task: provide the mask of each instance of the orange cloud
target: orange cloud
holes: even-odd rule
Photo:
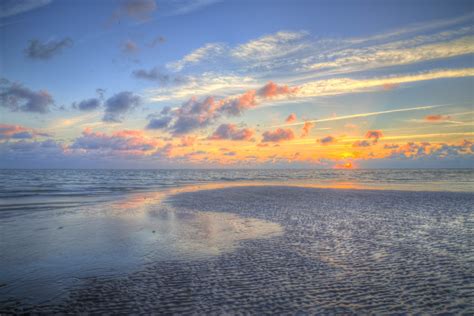
[[[213,96],[209,96],[201,100],[194,97],[185,102],[178,108],[172,110],[168,108],[167,110],[157,114],[150,115],[147,129],[163,129],[171,132],[174,136],[186,134],[197,129],[203,128],[208,126],[224,116],[239,116],[246,110],[255,106],[260,102],[270,99],[276,96],[291,94],[297,91],[298,87],[291,88],[285,85],[279,86],[271,81],[259,90],[250,90],[239,96],[235,97],[229,97],[217,100]]]
[[[292,113],[286,118],[285,122],[287,123],[291,123],[295,121],[296,121],[297,118],[295,114],[293,113]]]
[[[386,90],[391,90],[395,89],[399,87],[399,83],[384,83],[383,85],[383,89]]]
[[[303,127],[302,129],[302,133],[301,137],[304,137],[308,135],[311,130],[315,125],[314,123],[309,122],[305,122]]]
[[[451,119],[451,117],[447,115],[442,115],[438,114],[436,115],[428,115],[424,117],[425,121],[433,122],[440,121],[445,121]]]
[[[144,136],[144,132],[139,130],[123,130],[121,131],[117,131],[113,133],[114,136],[121,137],[142,137]],[[92,129],[88,128],[87,128],[83,131],[86,132],[92,133]]]
[[[280,86],[271,81],[259,90],[259,94],[264,97],[266,98],[270,98],[281,95],[292,94],[297,92],[299,88],[297,87],[289,87],[286,85],[280,85]]]
[[[184,136],[180,138],[181,144],[182,147],[186,147],[194,145],[195,141],[197,140],[197,136]]]
[[[1,124],[0,122],[0,140],[3,139],[29,139],[38,136],[51,136],[46,133],[42,133],[32,130],[34,129],[27,128],[19,125]]]

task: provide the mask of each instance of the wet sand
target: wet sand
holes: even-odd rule
[[[147,260],[132,261],[125,269],[117,267],[118,274],[97,273],[93,276],[79,276],[76,286],[67,286],[60,298],[33,304],[11,299],[2,302],[2,312],[127,313],[297,313],[467,313],[474,313],[472,241],[474,193],[352,190],[270,186],[239,186],[204,190],[184,190],[167,197],[163,203],[157,203],[158,197],[132,199],[103,212],[101,228],[110,227],[112,221],[120,222],[111,228],[122,230],[112,242],[133,240],[130,258],[141,257]],[[96,217],[68,217],[69,223],[77,224]],[[74,234],[73,225],[65,225],[59,232]],[[120,246],[114,253],[129,258]],[[171,223],[175,225],[174,233],[166,232]],[[98,251],[111,244],[104,242],[97,247]]]

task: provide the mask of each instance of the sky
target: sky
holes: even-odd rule
[[[0,168],[332,168],[343,169],[366,168],[474,168],[474,5],[472,1],[404,0],[395,1],[211,0],[0,0]]]

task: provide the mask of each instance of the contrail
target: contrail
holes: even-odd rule
[[[343,116],[339,116],[321,119],[304,121],[304,122],[295,123],[287,124],[272,126],[273,127],[294,126],[303,125],[307,122],[315,123],[331,121],[342,120],[354,118],[373,116],[392,113],[410,111],[425,110],[445,106],[450,104],[443,104],[445,105],[440,105],[424,106],[409,108],[397,109],[384,111],[374,112],[363,113]]]

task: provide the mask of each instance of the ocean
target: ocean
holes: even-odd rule
[[[0,170],[0,312],[76,313],[154,313],[333,313],[474,313],[472,284],[474,280],[472,234],[474,227],[474,169],[411,170]]]

